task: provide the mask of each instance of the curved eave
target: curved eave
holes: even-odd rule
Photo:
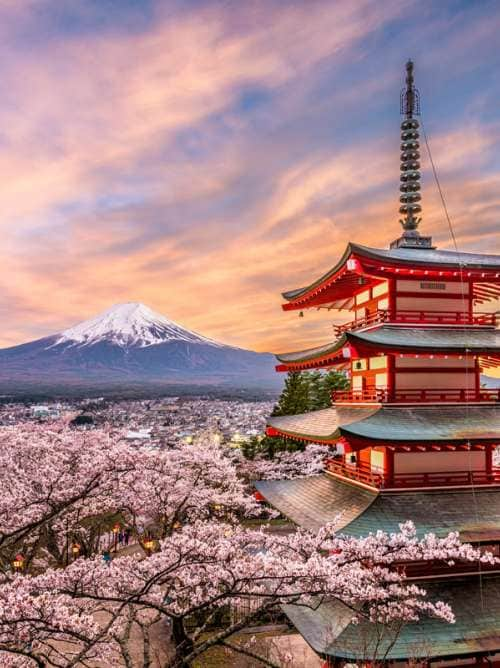
[[[411,406],[397,406],[366,405],[358,407],[335,407],[298,415],[277,417],[268,419],[268,435],[277,435],[305,442],[326,443],[335,443],[342,437],[355,448],[367,447],[373,441],[386,443],[403,444],[434,442],[462,444],[472,441],[481,442],[500,442],[500,407],[493,405]]]
[[[500,256],[425,249],[398,249],[382,250],[349,243],[341,258],[333,268],[307,286],[282,293],[283,298],[288,302],[281,308],[288,310],[307,308],[346,299],[360,290],[358,280],[360,276],[364,276],[366,281],[363,290],[400,271],[414,273],[416,277],[445,275],[452,279],[459,280],[464,277],[482,281],[498,283],[500,275]],[[347,270],[348,259],[356,262],[354,269]]]
[[[325,345],[296,352],[276,355],[276,359],[280,363],[276,368],[277,371],[302,370],[331,366],[347,362],[348,358],[344,356],[343,350],[348,340],[345,333],[340,338],[333,342]]]
[[[383,406],[380,411],[366,419],[349,425],[342,426],[340,432],[345,438],[362,439],[369,441],[387,441],[401,443],[440,442],[463,444],[470,441],[485,442],[500,442],[500,407],[493,405],[462,405],[418,406],[404,407]]]
[[[389,266],[400,267],[418,267],[446,271],[454,270],[466,272],[471,271],[476,275],[480,272],[485,273],[484,277],[477,275],[478,278],[498,278],[500,274],[500,255],[490,255],[475,253],[461,252],[433,249],[407,249],[403,248],[393,249],[376,249],[357,244],[349,244],[353,252],[363,257],[385,263]]]
[[[293,440],[330,444],[336,443],[340,437],[340,427],[363,419],[378,411],[381,406],[375,405],[366,406],[344,407],[337,409],[333,407],[297,415],[272,417],[268,419],[267,435],[280,435]]]
[[[416,327],[385,324],[379,327],[361,331],[347,333],[347,340],[356,351],[369,353],[375,350],[379,352],[408,352],[412,353],[461,354],[472,353],[478,355],[494,355],[500,351],[500,331],[493,328],[454,328],[426,327],[422,326]]]
[[[308,286],[288,291],[282,293],[283,298],[289,302],[294,302],[305,297],[316,288],[319,288],[324,285],[330,280],[334,279],[344,267],[351,254],[351,244],[349,243],[342,256],[335,266],[325,274]]]
[[[325,524],[333,522],[337,523],[337,531],[349,536],[365,536],[380,530],[390,533],[397,532],[401,523],[410,520],[414,522],[418,536],[422,537],[430,532],[443,537],[456,530],[464,541],[479,543],[498,538],[498,508],[500,504],[500,488],[469,490],[401,490],[387,495],[360,487],[326,474],[321,474],[289,480],[265,480],[256,482],[255,487],[270,504],[300,527],[317,532]]]
[[[466,330],[462,328],[412,327],[397,325],[381,325],[381,326],[362,331],[345,333],[338,339],[331,343],[297,352],[276,355],[279,364],[275,369],[282,371],[304,370],[337,365],[346,362],[352,353],[357,357],[373,355],[375,353],[395,353],[463,355],[470,353],[480,356],[490,356],[493,364],[500,351],[500,331],[493,329],[476,329]],[[345,353],[345,347],[349,346],[349,352]]]
[[[335,304],[334,308],[338,308],[353,298],[354,295],[383,281],[384,277],[371,276],[369,272],[364,269],[359,260],[352,252],[351,244],[349,244],[339,262],[332,269],[309,286],[286,292],[281,295],[288,301],[281,307],[286,311]]]
[[[362,617],[357,624],[352,623],[353,612],[340,601],[331,600],[312,607],[288,605],[284,606],[285,612],[299,632],[314,650],[325,657],[335,657],[354,662],[359,661],[359,646],[364,642],[363,650],[367,656],[384,657],[387,663],[391,662],[414,664],[418,658],[423,666],[430,656],[434,661],[454,660],[472,657],[493,655],[500,650],[500,577],[497,573],[483,576],[481,583],[476,577],[431,580],[425,584],[428,599],[433,602],[445,600],[454,612],[455,620],[452,625],[430,616],[423,616],[421,620],[405,623],[395,638],[392,634],[381,634],[379,628]]]

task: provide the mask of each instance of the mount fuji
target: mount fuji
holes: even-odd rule
[[[85,392],[91,389],[102,391],[110,390],[127,394],[153,387],[159,391],[168,387],[225,388],[234,387],[276,390],[281,382],[274,372],[274,357],[267,353],[258,353],[223,344],[184,328],[140,303],[126,303],[116,305],[92,318],[54,335],[16,346],[0,350],[0,393],[23,393]]]

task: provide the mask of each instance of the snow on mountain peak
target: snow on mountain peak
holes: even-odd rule
[[[94,317],[61,332],[54,345],[58,345],[62,343],[71,343],[77,345],[91,345],[101,342],[109,342],[122,346],[132,346],[145,347],[175,341],[182,341],[192,343],[202,343],[220,347],[224,345],[185,329],[141,303],[130,302],[115,305]]]

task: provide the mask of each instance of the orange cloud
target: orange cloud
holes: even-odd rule
[[[65,36],[34,51],[20,52],[6,76],[9,103],[0,110],[0,127],[8,128],[0,158],[0,227],[4,243],[0,249],[0,272],[6,288],[0,298],[3,325],[0,345],[10,345],[58,331],[118,301],[142,301],[187,326],[219,340],[259,350],[292,350],[328,340],[335,315],[312,311],[299,321],[297,314],[280,312],[280,291],[305,284],[332,266],[349,240],[382,247],[398,234],[398,118],[391,119],[391,127],[375,124],[371,133],[359,125],[372,121],[370,105],[400,86],[391,68],[350,84],[342,73],[354,60],[367,58],[367,41],[401,14],[405,6],[398,2],[362,3],[248,4],[236,16],[217,3],[201,9],[162,16],[146,31]],[[492,226],[499,210],[498,169],[489,165],[500,141],[498,125],[456,121],[431,132],[431,141],[461,245],[489,251]],[[427,168],[424,192],[424,231],[435,235],[441,246],[450,247],[449,235]],[[240,96],[248,89],[272,99],[262,112],[244,113]],[[314,136],[313,114],[323,114],[325,140]],[[325,102],[317,90],[330,77],[339,77]],[[339,132],[329,132],[330,116]]]

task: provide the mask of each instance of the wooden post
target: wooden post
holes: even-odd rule
[[[384,468],[384,476],[386,480],[386,485],[391,486],[393,482],[394,478],[394,452],[392,449],[385,447]]]

